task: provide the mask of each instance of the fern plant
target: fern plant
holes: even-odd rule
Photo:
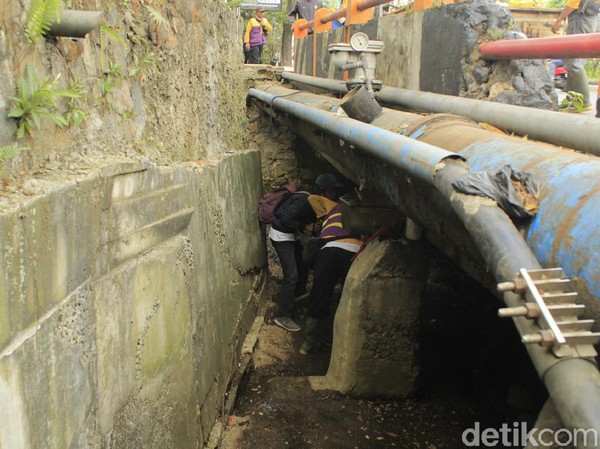
[[[62,0],[31,0],[26,19],[26,23],[25,34],[31,43],[35,42],[37,38],[47,33],[52,23],[60,21],[63,7]]]
[[[80,81],[72,83],[70,89],[75,95],[69,99],[67,112],[65,118],[67,122],[68,126],[72,126],[79,127],[88,116],[88,112],[82,105],[83,100],[87,99],[87,91],[83,87]]]
[[[169,28],[169,23],[165,17],[161,15],[161,13],[149,5],[144,5],[148,12],[152,20],[156,26],[164,26],[165,28]]]
[[[104,73],[104,75],[101,81],[101,88],[102,96],[105,97],[110,94],[115,92],[117,89],[117,83],[124,79],[124,75],[121,67],[119,64],[109,60],[108,65],[108,69]]]
[[[57,111],[58,103],[61,98],[69,98],[73,99],[81,97],[81,93],[73,89],[59,89],[58,85],[60,78],[60,73],[53,80],[49,77],[40,80],[34,72],[32,68],[28,65],[25,74],[19,78],[18,85],[17,96],[11,98],[12,102],[11,108],[8,115],[17,120],[18,124],[17,133],[17,139],[23,138],[26,132],[31,134],[34,126],[40,130],[42,119],[47,119],[51,121],[61,128],[70,124],[64,115]]]
[[[119,31],[105,24],[99,24],[100,34],[100,65],[103,69],[105,67],[106,51],[108,41],[108,37],[109,38],[116,42],[120,44],[125,48],[127,48],[127,42],[123,39],[119,33]]]
[[[6,161],[15,157],[24,151],[28,151],[30,149],[27,147],[20,147],[14,144],[6,146],[0,147],[0,165]],[[4,177],[2,170],[0,170],[0,178]]]
[[[140,81],[143,83],[149,73],[153,74],[158,72],[158,68],[155,56],[153,52],[148,49],[147,48],[145,54],[141,59],[136,52],[133,55],[135,67],[129,71],[129,76],[139,76]]]

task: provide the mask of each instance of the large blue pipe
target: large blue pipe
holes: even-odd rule
[[[541,188],[541,199],[539,211],[527,229],[527,241],[543,266],[562,266],[567,276],[580,278],[598,302],[600,298],[600,196],[600,159],[575,152],[556,149],[551,147],[525,143],[517,145],[512,141],[494,139],[473,144],[461,150],[460,154],[466,157],[473,171],[494,170],[507,163],[520,170],[530,172]]]

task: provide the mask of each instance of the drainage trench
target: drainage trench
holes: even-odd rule
[[[326,347],[305,357],[297,353],[302,341],[302,333],[290,334],[269,322],[269,313],[259,335],[252,361],[240,386],[220,448],[225,449],[275,448],[286,447],[319,449],[416,447],[446,449],[462,447],[463,432],[479,424],[480,428],[500,429],[503,424],[523,423],[531,429],[547,396],[510,321],[499,320],[496,315],[500,301],[432,246],[426,245],[427,258],[426,285],[421,298],[415,299],[419,304],[417,325],[411,329],[415,362],[410,365],[410,376],[415,379],[412,392],[401,397],[343,394],[330,390],[315,389],[312,380],[326,376],[332,351]],[[278,290],[277,261],[272,261],[271,296]],[[303,326],[307,308],[302,304],[294,311],[294,319]],[[387,289],[382,278],[381,293],[394,298],[398,292]],[[407,382],[396,375],[397,383]],[[381,348],[371,348],[374,354]],[[271,300],[267,306],[276,307]]]

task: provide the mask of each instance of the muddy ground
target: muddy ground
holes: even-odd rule
[[[328,349],[305,357],[298,353],[303,332],[289,333],[272,324],[271,317],[274,302],[270,302],[251,363],[242,382],[220,448],[225,449],[345,449],[394,448],[455,449],[463,446],[461,440],[462,432],[480,421],[482,427],[498,428],[504,423],[527,421],[531,426],[547,394],[537,378],[510,320],[503,321],[496,317],[501,303],[432,248],[431,273],[423,302],[420,338],[421,369],[417,391],[409,398],[393,400],[381,398],[351,398],[332,391],[312,391],[307,376],[320,376],[326,374],[330,353]],[[277,289],[277,279],[273,278],[269,293],[273,300]],[[300,306],[296,318],[302,323],[304,311]]]

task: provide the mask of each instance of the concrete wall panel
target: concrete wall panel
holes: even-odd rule
[[[379,25],[378,38],[384,42],[384,51],[378,56],[377,63],[376,78],[381,80],[385,86],[399,87],[418,90],[420,86],[421,60],[421,46],[423,30],[423,12],[418,12],[405,17],[401,17],[396,15],[388,16],[379,19]]]
[[[420,90],[442,94],[458,96],[464,87],[461,63],[466,39],[464,25],[456,20],[446,15],[441,8],[428,10],[422,15],[423,21],[422,30],[426,30],[422,41],[420,58],[421,62],[420,83]]]
[[[48,194],[0,215],[5,232],[1,235],[3,280],[0,286],[0,394],[1,406],[0,449],[45,448],[196,447],[203,444],[221,407],[223,394],[235,367],[243,338],[253,321],[266,261],[264,236],[259,227],[256,206],[262,192],[260,158],[256,151],[173,167],[158,168],[148,163],[118,165],[99,171],[77,184],[48,186]]]
[[[93,399],[95,351],[94,328],[90,310],[91,296],[89,285],[84,285],[47,313],[39,318],[35,324],[25,329],[0,356],[0,375],[11,388],[11,401],[1,404],[6,413],[14,414],[23,418],[13,427],[0,426],[0,441],[27,442],[26,446],[0,446],[4,449],[23,447],[56,449],[69,447],[91,408]]]

